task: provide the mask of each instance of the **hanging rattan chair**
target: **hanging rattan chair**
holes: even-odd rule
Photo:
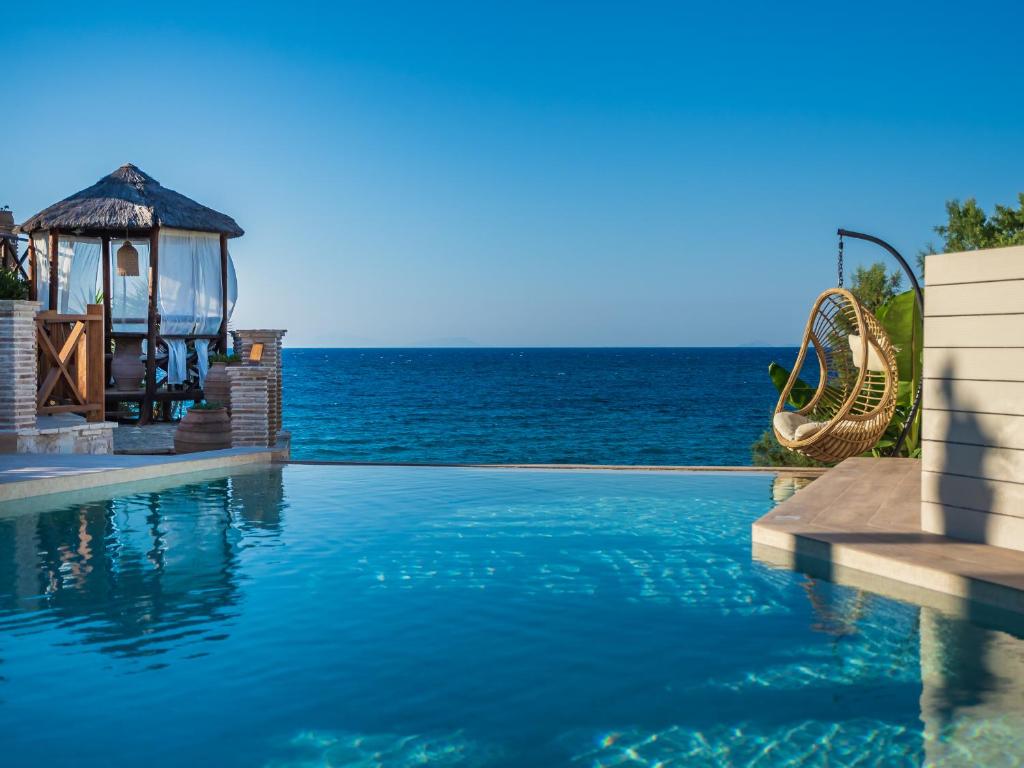
[[[773,423],[775,436],[783,447],[823,462],[834,463],[868,451],[876,445],[893,418],[898,386],[898,370],[893,346],[878,320],[846,289],[836,288],[823,292],[818,298],[810,314],[797,360],[777,403]],[[812,349],[818,363],[819,373],[815,391],[808,403],[799,410],[786,410],[786,404],[800,376],[807,355]],[[814,382],[805,380],[812,388]]]

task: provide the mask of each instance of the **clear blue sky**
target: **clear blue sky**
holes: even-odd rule
[[[796,343],[813,296],[834,282],[835,227],[872,231],[911,255],[930,238],[947,198],[976,196],[984,206],[1013,200],[1024,187],[1024,102],[1019,47],[1024,12],[1018,3],[719,3],[385,3],[16,3],[4,6],[3,86],[10,105],[0,130],[1,196],[20,220],[130,160],[167,185],[234,216],[248,233],[233,246],[240,286],[237,326],[288,327],[291,345],[335,346],[411,345],[457,339],[484,345],[711,345]],[[874,257],[870,245],[850,246],[851,259]]]

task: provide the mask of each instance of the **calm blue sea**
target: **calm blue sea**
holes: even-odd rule
[[[768,426],[777,395],[766,373],[772,359],[788,365],[795,359],[797,349],[765,348],[498,349],[285,349],[284,422],[293,435],[293,459],[394,462],[570,463],[656,465],[749,465],[751,445]]]

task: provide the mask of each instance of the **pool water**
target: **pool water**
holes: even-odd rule
[[[28,503],[0,512],[0,753],[3,765],[294,766],[821,766],[1020,765],[1024,754],[1024,645],[1017,624],[980,615],[970,621],[946,610],[909,604],[763,564],[751,558],[749,524],[773,505],[769,475],[292,466],[248,470],[171,487],[121,487],[116,498],[35,509]]]

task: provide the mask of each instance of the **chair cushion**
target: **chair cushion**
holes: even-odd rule
[[[800,414],[788,410],[774,414],[773,421],[774,429],[788,441],[797,441],[805,439],[813,435],[825,426],[825,422],[814,421]]]
[[[880,356],[878,351],[873,344],[868,344],[868,357],[867,362],[869,371],[878,371],[883,372],[887,370],[887,366]],[[849,346],[852,354],[854,365],[859,368],[861,359],[863,345],[861,337],[857,334],[851,334],[848,338]]]

